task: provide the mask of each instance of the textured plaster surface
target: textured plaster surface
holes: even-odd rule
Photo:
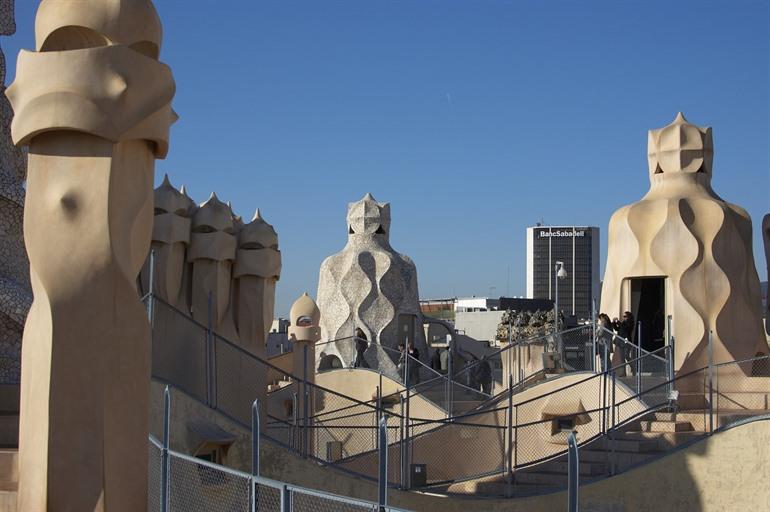
[[[420,310],[416,266],[409,257],[395,251],[390,244],[390,203],[378,203],[369,193],[362,200],[349,204],[347,218],[348,242],[342,251],[325,259],[320,269],[317,299],[321,314],[322,340],[329,341],[352,337],[356,328],[362,328],[370,344],[365,358],[378,360],[376,366],[388,373],[395,374],[392,362],[375,345],[396,349],[398,341],[398,315],[414,315],[414,341],[423,358],[427,357]],[[336,354],[345,364],[355,359],[354,344],[345,341],[324,345],[323,350],[326,355]],[[320,359],[320,352],[315,356]]]
[[[648,157],[651,188],[641,200],[616,211],[609,222],[608,257],[603,287],[601,310],[611,317],[620,317],[623,311],[631,309],[626,279],[637,277],[666,277],[666,313],[673,316],[673,334],[676,340],[675,362],[678,370],[695,369],[706,365],[709,331],[713,331],[715,362],[743,359],[769,352],[761,326],[759,281],[753,256],[751,219],[745,210],[721,199],[711,187],[713,151],[711,128],[703,128],[690,124],[680,113],[671,125],[649,132]]]
[[[160,39],[146,40],[146,27],[160,26],[155,9],[148,0],[42,0],[36,20],[36,46],[40,51],[21,51],[15,81],[5,92],[16,113],[10,130],[15,144],[30,146],[24,229],[34,300],[25,324],[22,352],[18,509],[31,512],[54,510],[134,511],[146,508],[150,354],[148,317],[137,297],[136,278],[150,246],[152,228],[154,159],[165,155],[170,124],[176,119],[170,106],[175,86],[169,68],[157,60]]]

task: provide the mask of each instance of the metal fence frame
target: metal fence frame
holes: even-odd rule
[[[253,415],[252,433],[256,433],[252,446],[252,473],[246,473],[175,451],[170,449],[170,430],[171,396],[170,388],[166,386],[164,398],[163,440],[159,441],[153,435],[149,437],[150,460],[148,506],[149,512],[188,512],[193,505],[196,510],[219,510],[251,512],[261,511],[290,512],[301,512],[313,510],[323,510],[345,512],[369,511],[374,512],[407,512],[403,509],[387,506],[387,488],[381,485],[377,502],[341,496],[267,478],[259,474],[260,439],[259,434],[259,408],[256,400],[252,407]],[[183,471],[174,471],[181,464],[189,465],[199,478],[187,478]],[[199,498],[209,495],[217,508],[198,508],[206,505]],[[387,471],[386,459],[382,459],[384,464],[380,471]],[[322,509],[317,508],[319,502],[324,504]],[[176,501],[181,501],[184,505],[177,506]],[[239,486],[228,485],[233,483],[243,484]],[[206,487],[214,487],[210,492]],[[233,504],[240,503],[241,508]]]

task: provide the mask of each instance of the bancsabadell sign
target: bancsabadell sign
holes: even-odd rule
[[[540,238],[556,237],[573,237],[571,236],[580,237],[585,237],[585,230],[577,230],[573,232],[572,230],[542,230],[538,233]]]

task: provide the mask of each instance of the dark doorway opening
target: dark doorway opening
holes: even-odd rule
[[[665,316],[666,312],[665,301],[665,278],[660,278],[635,278],[631,279],[632,312],[636,320],[636,331],[635,339],[643,349],[651,352],[665,346]]]

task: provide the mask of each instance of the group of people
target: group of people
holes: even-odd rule
[[[600,313],[597,318],[598,327],[596,337],[596,349],[601,360],[602,368],[608,368],[611,360],[611,355],[616,351],[620,354],[620,358],[623,363],[629,363],[637,357],[634,344],[635,324],[634,317],[631,312],[627,311],[623,313],[621,321],[617,317],[610,320],[608,315],[604,313]],[[634,372],[633,364],[630,371]],[[610,361],[605,360],[609,357]]]
[[[492,380],[492,367],[485,355],[480,360],[474,356],[456,374],[464,376],[465,385],[475,390],[480,390],[487,394],[491,394]],[[397,364],[398,373],[402,380],[412,386],[420,383],[420,352],[410,340],[407,344],[398,343],[399,358]],[[371,368],[365,357],[365,353],[369,346],[367,337],[361,328],[355,328],[355,344],[356,356],[353,364],[353,368]],[[445,349],[436,349],[430,361],[431,368],[438,373],[446,374],[448,370],[449,351]]]

